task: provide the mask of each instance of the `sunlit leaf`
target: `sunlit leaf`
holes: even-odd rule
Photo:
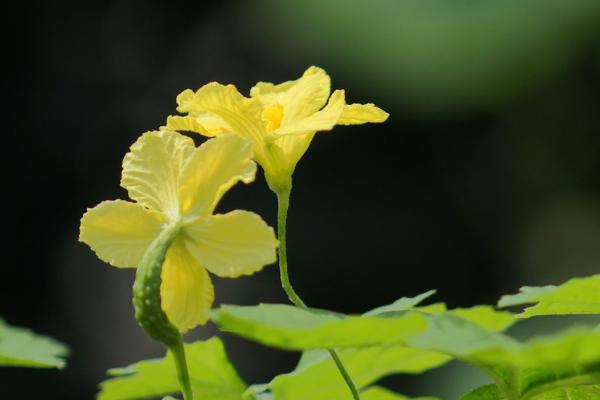
[[[417,374],[441,365],[451,359],[447,356],[439,353],[397,346],[384,347],[376,346],[357,349],[339,349],[338,354],[357,387],[361,389],[382,378],[391,374],[404,373]],[[326,350],[312,350],[304,353],[296,369],[290,373],[277,376],[267,385],[259,388],[263,390],[271,390],[277,400],[300,400],[305,399],[318,400],[343,399],[350,395],[349,390],[331,358]]]
[[[409,336],[425,329],[426,325],[424,314],[410,313],[392,317],[369,317],[347,316],[326,311],[313,309],[301,309],[293,306],[276,304],[262,304],[258,306],[223,306],[213,312],[211,318],[221,329],[261,343],[285,349],[298,350],[341,347],[352,347],[399,343]]]
[[[364,314],[364,316],[372,316],[379,315],[392,312],[405,311],[412,309],[423,301],[436,293],[434,289],[413,297],[403,297],[388,305],[378,307]]]
[[[432,397],[428,397],[410,398],[393,392],[389,390],[382,387],[376,386],[372,386],[361,392],[360,396],[361,400],[424,400],[436,400]]]
[[[585,278],[574,278],[559,286],[529,287],[524,287],[520,289],[520,293],[513,295],[506,295],[501,298],[498,304],[499,307],[504,307],[528,304],[536,304],[527,308],[520,314],[516,317],[525,318],[542,315],[583,314],[600,314],[600,274]]]
[[[532,397],[532,400],[596,400],[600,399],[600,386],[595,385],[593,386],[576,386],[558,389],[543,393]]]
[[[338,348],[337,352],[357,387],[362,390],[385,376],[402,373],[415,374],[440,366],[452,358],[438,352],[402,346],[406,339],[425,330],[425,328],[401,337],[394,333],[394,338],[401,338],[390,344],[384,344],[390,339],[385,336],[385,321],[397,323],[408,315],[402,308],[425,310],[429,307],[416,307],[418,302],[405,299],[394,303],[394,308],[385,306],[378,309],[384,311],[376,317],[372,316],[362,317],[362,328],[367,327],[371,321],[376,321],[374,327],[381,330],[374,334],[375,329],[368,329],[358,333],[352,330],[352,324],[361,317],[347,317],[322,311],[308,312],[288,313],[293,307],[281,309],[287,311],[277,315],[278,321],[272,321],[267,314],[269,310],[278,310],[264,305],[253,308],[249,307],[241,309],[237,307],[232,310],[235,317],[225,321],[225,329],[230,330],[235,327],[235,332],[260,341],[259,332],[266,332],[278,338],[276,347],[293,348],[300,343],[310,342],[310,346],[323,343],[319,331],[328,324],[343,321],[349,324],[346,331],[329,331],[352,337],[357,348]],[[290,373],[277,376],[267,385],[253,385],[246,395],[269,392],[278,400],[298,400],[305,399],[324,400],[344,398],[350,394],[347,387],[327,350],[309,350],[304,353],[296,369]],[[485,306],[478,306],[473,308],[452,310],[448,313],[463,322],[466,318],[490,329],[503,330],[515,320],[511,313],[499,312]],[[428,311],[439,312],[445,309],[440,303]],[[383,337],[384,341],[377,346],[373,345],[374,339]],[[328,343],[337,340],[332,333]],[[426,319],[426,313],[416,315]],[[276,343],[273,338],[269,344]]]
[[[0,319],[0,366],[43,368],[63,368],[65,364],[64,358],[67,354],[68,350],[66,346],[51,338],[34,333],[28,329],[10,326]]]
[[[493,376],[496,382],[502,382],[502,386],[513,393],[524,395],[542,394],[554,390],[568,388],[578,385],[600,385],[600,332],[584,329],[574,330],[551,336],[538,338],[526,343],[521,343],[501,334],[488,331],[455,315],[445,313],[428,316],[430,323],[426,331],[415,336],[408,341],[411,346],[428,350],[441,352],[478,366]],[[481,393],[488,395],[493,389],[481,389]]]
[[[448,314],[455,315],[485,329],[495,332],[501,332],[507,329],[515,322],[515,318],[514,314],[507,312],[495,310],[489,306],[481,305],[468,308],[459,308],[448,311]]]
[[[240,400],[246,388],[244,382],[240,379],[225,352],[224,347],[220,339],[215,337],[205,341],[201,341],[185,345],[186,356],[190,375],[191,385],[196,396],[204,400]],[[108,374],[115,377],[102,382],[100,386],[101,390],[98,396],[98,400],[108,400],[141,399],[162,396],[180,392],[174,362],[171,355],[167,354],[166,358],[150,360],[144,360],[124,368],[109,369]]]
[[[487,384],[476,389],[462,396],[460,400],[505,400],[506,398],[502,392],[497,385],[493,384]]]
[[[595,385],[591,386],[576,386],[568,387],[552,390],[529,397],[533,400],[595,400],[600,399],[600,386]],[[461,397],[461,400],[505,400],[507,399],[499,388],[493,384],[489,384],[478,388],[471,392]]]

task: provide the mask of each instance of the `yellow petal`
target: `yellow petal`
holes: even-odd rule
[[[309,116],[322,108],[326,103],[329,97],[331,89],[330,78],[324,70],[315,66],[311,66],[304,72],[303,76],[287,89],[278,96],[278,102],[282,104],[285,110],[284,119],[282,125],[291,124],[298,120]]]
[[[327,105],[321,110],[307,117],[286,123],[285,117],[281,127],[275,132],[278,135],[294,135],[305,134],[310,132],[331,130],[337,123],[344,109],[345,105],[344,90],[336,90],[332,95]]]
[[[337,123],[340,125],[349,125],[362,124],[371,122],[376,123],[383,122],[388,118],[389,114],[371,103],[365,104],[354,103],[356,104],[346,105]]]
[[[219,117],[231,130],[231,131],[256,143],[262,143],[264,136],[266,135],[260,115],[262,110],[260,102],[256,100],[243,97],[233,85],[223,85],[213,82],[202,87],[195,93],[189,90],[182,92],[177,99],[179,106],[177,111],[187,113],[210,113]]]
[[[168,250],[162,267],[160,292],[161,296],[161,306],[170,322],[174,325],[183,333],[196,326],[204,324],[208,319],[210,309],[214,299],[214,289],[208,273],[190,254],[185,247],[182,240],[178,237]]]
[[[181,116],[168,116],[166,126],[160,128],[161,130],[174,131],[182,131],[195,132],[208,137],[213,137],[219,134],[232,131],[218,116],[207,113],[194,113],[193,115]]]
[[[273,231],[258,215],[245,211],[237,210],[229,213],[211,216],[196,224],[184,228],[187,248],[196,259],[200,263],[211,272],[221,277],[234,277],[253,274],[276,260],[276,249],[278,244]]]
[[[251,143],[247,140],[234,134],[226,134],[207,141],[194,151],[184,169],[180,182],[179,197],[181,201],[181,211],[189,220],[198,216],[210,214],[224,193],[240,180],[246,183],[253,182],[256,171],[256,165],[252,160],[253,153]]]
[[[288,174],[292,174],[296,165],[308,148],[315,135],[315,132],[311,132],[303,135],[280,135],[273,143],[281,148],[285,162],[285,170]]]
[[[259,100],[264,106],[268,106],[274,103],[277,103],[280,96],[294,85],[296,84],[297,80],[287,81],[279,84],[275,84],[268,82],[258,82],[255,86],[251,88],[250,92],[250,96]]]
[[[150,209],[164,213],[169,216],[175,218],[179,213],[178,193],[180,176],[184,165],[196,147],[191,139],[178,133],[166,131],[145,132],[131,147],[131,151],[124,157],[121,186],[127,190],[131,198]]]
[[[114,266],[121,268],[132,268],[137,267],[148,246],[160,233],[162,223],[161,216],[157,213],[148,210],[138,204],[120,200],[105,201],[85,213],[81,220],[79,240],[89,245],[102,260]]]

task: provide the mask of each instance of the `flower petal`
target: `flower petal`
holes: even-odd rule
[[[336,90],[332,95],[327,105],[320,111],[316,112],[308,117],[293,121],[287,124],[285,122],[285,116],[281,128],[275,131],[275,135],[292,135],[305,134],[310,132],[331,130],[337,123],[345,107],[345,98],[343,90]]]
[[[161,307],[166,314],[169,321],[183,333],[196,326],[204,324],[208,319],[210,309],[214,299],[214,289],[208,273],[189,253],[181,238],[175,240],[168,250],[162,267],[160,292],[161,298]]]
[[[287,81],[279,84],[275,84],[268,82],[258,82],[255,86],[251,88],[250,92],[250,96],[259,100],[265,107],[270,105],[274,103],[280,103],[279,99],[282,94],[288,90],[297,83],[297,79],[292,81]]]
[[[148,208],[175,217],[179,214],[178,192],[180,175],[184,165],[196,147],[191,139],[178,133],[166,131],[154,131],[145,133],[131,146],[131,151],[124,157],[121,186],[127,190],[131,198]]]
[[[241,95],[233,85],[223,85],[213,82],[203,86],[195,94],[190,90],[186,90],[179,95],[177,99],[179,106],[177,111],[187,113],[210,113],[217,116],[235,133],[241,136],[249,139],[255,143],[261,143],[265,134],[263,123],[260,116],[262,110],[260,102],[254,99],[248,99]]]
[[[310,66],[304,73],[302,77],[295,81],[295,85],[292,85],[278,96],[278,102],[283,105],[285,112],[284,119],[281,125],[292,124],[298,120],[307,117],[321,109],[326,103],[329,97],[331,90],[330,78],[324,70],[314,66]]]
[[[230,132],[231,130],[220,117],[208,113],[194,113],[184,116],[168,116],[166,126],[160,128],[161,130],[174,131],[182,131],[195,132],[205,136],[212,137],[222,133]]]
[[[85,213],[81,220],[79,240],[90,246],[100,259],[116,267],[123,268],[133,268],[137,267],[143,255],[150,244],[160,233],[163,221],[160,214],[151,211],[138,204],[120,200],[105,201]]]
[[[253,274],[276,260],[276,250],[278,243],[272,228],[267,225],[258,215],[247,211],[237,210],[229,213],[211,216],[196,224],[184,228],[187,248],[194,257],[211,272],[221,277],[234,277]]]
[[[290,174],[292,174],[296,165],[308,148],[315,135],[315,132],[311,132],[303,135],[279,135],[277,139],[273,143],[281,148],[286,165],[285,169]]]
[[[247,184],[254,180],[257,167],[252,160],[253,153],[251,143],[247,140],[234,134],[226,134],[207,141],[194,151],[185,167],[180,180],[179,198],[183,214],[190,219],[202,215],[210,214],[224,193],[240,180]]]
[[[355,104],[346,105],[337,123],[340,125],[349,125],[362,124],[371,122],[376,123],[383,122],[388,118],[389,114],[371,103],[363,104],[353,103]]]

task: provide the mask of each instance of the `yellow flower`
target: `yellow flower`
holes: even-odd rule
[[[183,332],[207,321],[214,296],[213,287],[206,269],[220,277],[236,277],[253,273],[276,261],[275,251],[278,244],[273,231],[257,214],[239,210],[223,214],[212,214],[222,195],[238,181],[249,183],[255,178],[256,165],[252,160],[252,146],[247,140],[231,134],[209,140],[197,148],[191,139],[173,131],[147,132],[138,139],[124,159],[121,185],[135,202],[120,200],[106,201],[87,211],[81,220],[80,240],[90,246],[101,259],[118,268],[136,268],[150,243],[168,226],[181,224],[177,236],[167,251],[161,275],[161,306],[171,323]]]
[[[346,104],[344,90],[336,90],[330,95],[330,78],[324,70],[314,66],[307,69],[299,79],[278,84],[260,82],[251,89],[249,98],[242,96],[233,85],[224,85],[214,82],[205,85],[196,92],[185,90],[177,97],[178,111],[188,115],[182,116],[170,116],[164,129],[178,131],[192,131],[210,137],[232,132],[250,140],[253,144],[255,159],[263,168],[271,188],[289,185],[295,166],[307,149],[317,131],[329,131],[336,125],[346,125],[385,121],[389,114],[372,104]]]

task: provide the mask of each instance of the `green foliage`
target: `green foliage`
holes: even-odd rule
[[[401,344],[418,333],[424,334],[428,326],[419,324],[421,328],[417,331],[415,326],[411,326],[411,332],[400,336],[394,331],[395,323],[413,324],[406,316],[417,315],[420,322],[430,319],[425,311],[449,315],[466,322],[471,321],[482,330],[504,330],[515,321],[511,313],[494,311],[491,307],[481,306],[465,309],[458,309],[446,312],[444,304],[436,304],[432,306],[418,307],[418,303],[434,293],[428,292],[413,298],[403,298],[391,304],[365,313],[363,317],[352,317],[353,325],[337,333],[345,335],[338,343],[332,343],[338,336],[332,335],[327,343],[342,347],[339,343],[347,343],[352,340],[356,347],[338,349],[338,354],[357,387],[363,389],[382,378],[392,374],[404,373],[417,374],[442,365],[452,358],[448,355],[425,349],[407,347]],[[312,310],[305,313],[288,313],[288,306],[261,305],[256,307],[227,307],[227,318],[221,320],[217,317],[221,310],[214,311],[215,320],[225,329],[278,347],[295,349],[302,342],[312,349],[315,344],[312,340],[321,341],[320,332],[324,325],[349,318],[338,314],[330,314]],[[296,369],[290,373],[277,376],[268,384],[251,386],[246,395],[271,392],[276,400],[296,400],[305,399],[324,400],[348,397],[348,389],[326,350],[309,350],[304,353]],[[371,396],[393,396],[382,389],[368,389]],[[269,314],[270,309],[283,311],[280,315]],[[265,333],[274,339],[265,340]],[[355,330],[354,326],[360,326],[363,331]],[[386,322],[394,322],[388,326],[382,325]],[[384,339],[375,344],[377,337]],[[371,334],[378,330],[378,336]],[[362,319],[361,324],[354,322]],[[386,339],[386,335],[395,340]],[[277,319],[272,320],[268,315]]]
[[[0,319],[0,366],[43,368],[63,368],[65,365],[64,357],[68,354],[68,350],[66,346],[51,338],[36,334],[27,329],[23,328],[10,326]]]
[[[568,331],[554,336],[538,338],[526,343],[520,343],[504,335],[488,331],[457,316],[444,313],[428,317],[431,323],[426,331],[417,335],[409,340],[410,346],[444,353],[481,368],[491,376],[507,399],[536,398],[541,395],[546,396],[551,392],[582,385],[593,385],[600,384],[600,332],[584,329]],[[496,390],[489,387],[483,387],[467,395],[466,399],[492,399],[499,398]]]
[[[600,398],[600,386],[595,385],[593,386],[578,386],[556,389],[530,397],[533,400],[596,400]],[[461,400],[505,400],[507,399],[496,385],[490,384],[478,388],[462,397]]]
[[[378,386],[370,387],[361,393],[361,400],[410,400],[408,397],[395,393],[387,389]],[[436,400],[431,397],[421,397],[417,399],[415,398],[412,400]]]
[[[351,347],[400,343],[410,335],[425,329],[426,321],[421,313],[405,313],[399,316],[385,317],[370,317],[346,316],[326,311],[313,309],[301,309],[293,306],[277,304],[262,304],[258,306],[223,306],[213,312],[211,317],[222,329],[267,345],[293,350],[320,349],[338,347]]]
[[[476,389],[461,397],[461,400],[502,400],[507,399],[497,385],[493,384],[487,384]]]
[[[204,400],[240,400],[247,387],[240,378],[228,358],[221,340],[215,337],[208,340],[185,345],[187,359],[192,387],[196,396]],[[101,390],[98,396],[98,400],[114,400],[135,399],[156,397],[178,392],[180,389],[177,377],[173,358],[169,352],[165,358],[141,361],[124,368],[109,369],[108,374],[115,377],[100,383]]]
[[[391,374],[404,373],[418,374],[446,363],[450,358],[444,354],[399,346],[375,346],[357,349],[342,349],[338,353],[347,370],[352,377],[357,388],[361,389],[382,378]],[[296,369],[290,373],[277,376],[268,385],[257,385],[251,388],[249,392],[256,393],[270,390],[277,400],[293,400],[308,399],[317,400],[342,399],[348,396],[348,389],[327,351],[323,350],[312,350],[304,353]]]
[[[536,304],[525,309],[518,317],[523,318],[544,315],[577,314],[600,314],[600,274],[586,278],[574,278],[559,286],[529,287],[524,287],[520,289],[520,293],[513,295],[506,295],[501,298],[498,304],[499,307],[506,307],[527,304]]]
[[[426,299],[430,297],[436,293],[435,289],[428,291],[413,297],[403,297],[388,305],[378,307],[364,314],[364,316],[368,316],[385,315],[389,313],[405,311],[413,309]]]
[[[426,330],[428,324],[427,314],[445,312],[445,307],[442,303],[431,306],[417,307],[419,303],[434,292],[428,292],[413,298],[403,298],[389,305],[377,308],[360,316],[348,316],[328,311],[313,309],[302,309],[292,306],[277,304],[263,304],[256,306],[233,306],[225,305],[213,311],[211,318],[221,329],[264,344],[290,350],[302,350],[332,348],[376,346],[388,346],[396,344],[404,344],[408,338]],[[507,312],[499,312],[488,306],[478,306],[472,308],[447,311],[448,315],[457,315],[467,320],[493,331],[501,331],[509,327],[514,321],[513,315]]]
[[[306,349],[295,371],[275,377],[269,384],[252,386],[245,396],[269,393],[277,400],[321,399],[342,398],[348,395],[348,390],[327,351],[310,349],[336,347],[343,362],[357,387],[374,398],[404,398],[381,389],[368,389],[371,385],[386,376],[399,373],[419,373],[441,365],[453,357],[480,368],[494,380],[495,384],[482,387],[464,396],[464,399],[560,399],[566,396],[584,399],[596,393],[596,385],[600,384],[600,332],[582,328],[522,343],[499,332],[508,328],[515,320],[511,313],[497,311],[487,306],[483,306],[445,311],[442,305],[431,307],[418,307],[418,300],[410,302],[405,299],[369,312],[361,317],[353,317],[317,310],[302,310],[280,305],[262,305],[255,307],[239,307],[225,306],[214,312],[213,318],[223,329],[260,342],[285,349]]]

